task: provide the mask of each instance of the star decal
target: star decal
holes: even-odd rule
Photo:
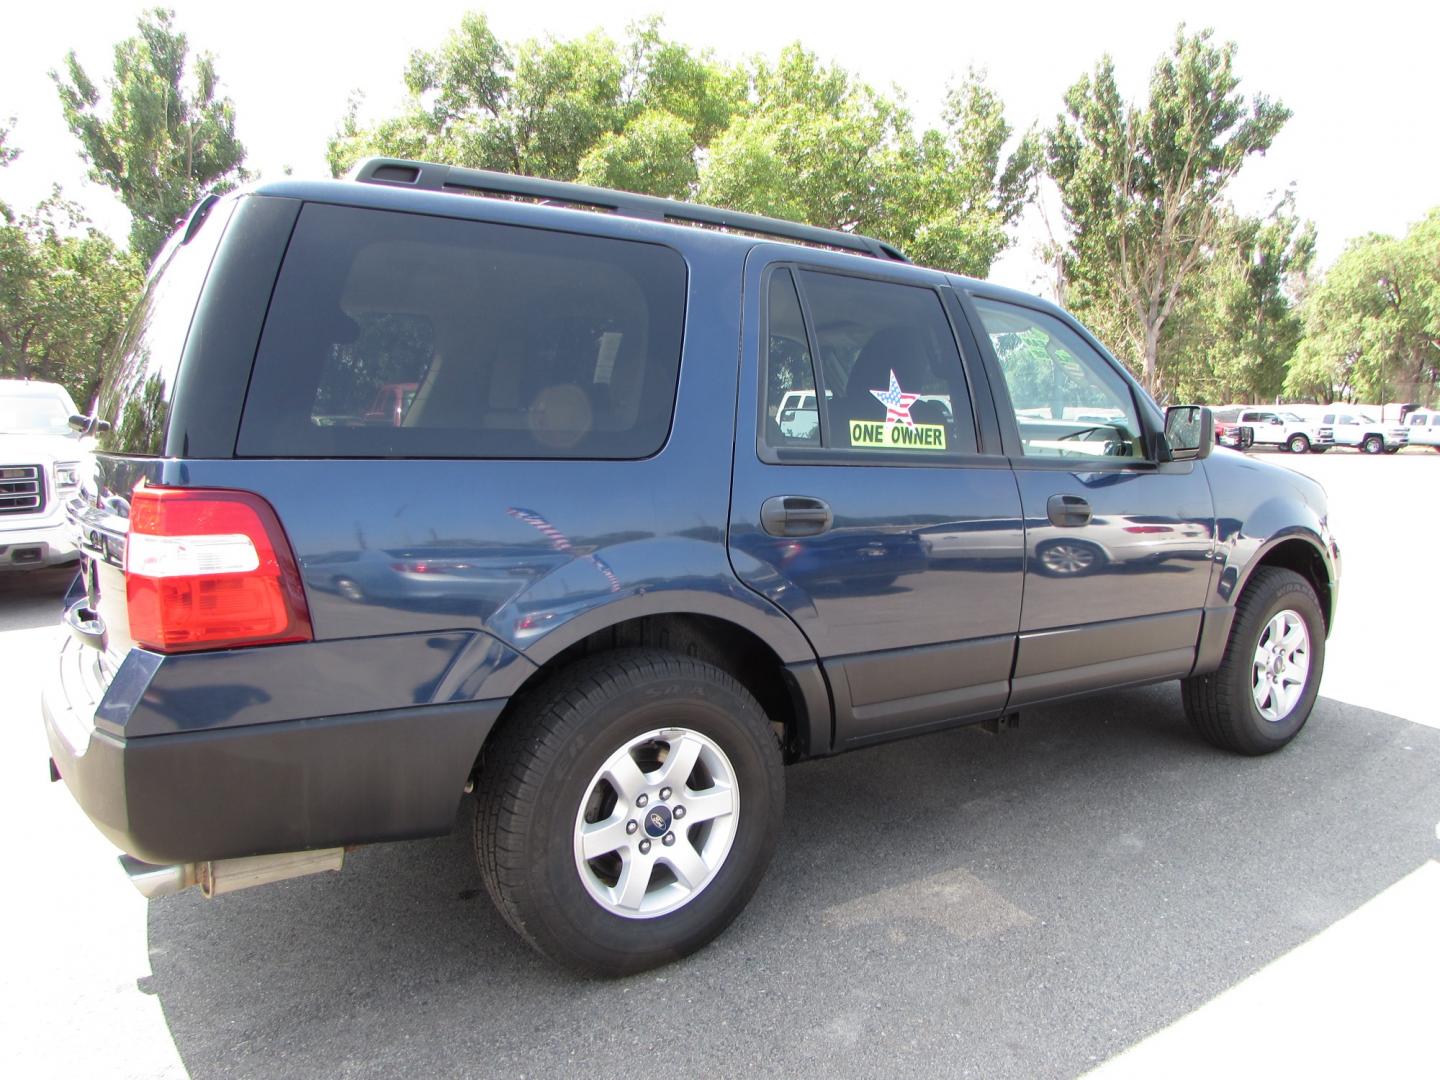
[[[916,424],[910,414],[911,407],[919,398],[920,394],[903,392],[893,369],[890,372],[889,388],[885,390],[877,390],[873,389],[869,391],[877,400],[887,408],[886,422],[903,422],[907,427],[914,428]]]

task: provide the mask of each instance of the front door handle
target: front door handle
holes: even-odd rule
[[[772,497],[765,500],[761,509],[761,524],[765,532],[773,536],[789,537],[818,535],[828,530],[834,521],[830,506],[823,500],[808,496],[786,495]]]
[[[1051,495],[1047,503],[1048,518],[1053,525],[1060,527],[1076,527],[1088,524],[1092,515],[1092,509],[1088,501],[1079,496],[1066,494]]]

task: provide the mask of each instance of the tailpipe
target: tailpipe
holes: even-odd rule
[[[157,865],[144,862],[129,855],[120,855],[119,861],[130,881],[145,897],[152,899],[175,894],[196,885],[207,898],[252,887],[316,873],[342,870],[345,848],[327,849],[169,865]]]

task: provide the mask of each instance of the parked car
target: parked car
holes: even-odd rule
[[[1022,293],[910,264],[892,248],[863,236],[614,191],[380,158],[343,182],[267,181],[202,203],[159,255],[137,320],[105,366],[96,473],[73,506],[85,564],[62,615],[67,634],[42,698],[52,766],[149,896],[197,885],[208,895],[341,866],[350,845],[446,834],[473,791],[474,848],[485,887],[512,928],[547,955],[591,973],[632,973],[689,954],[721,932],[756,890],[781,833],[786,765],[1112,688],[1180,679],[1185,712],[1203,740],[1246,755],[1277,751],[1300,732],[1316,698],[1340,580],[1324,490],[1303,475],[1213,447],[1213,418],[1204,407],[1159,408],[1110,354],[1064,310]],[[336,422],[387,384],[417,386],[400,425]],[[827,422],[788,432],[782,419],[808,390]],[[1057,554],[1058,541],[1094,542],[1102,565]]]
[[[1316,430],[1316,447],[1327,449],[1332,446],[1344,446],[1354,448],[1368,454],[1395,454],[1408,443],[1409,433],[1406,426],[1395,423],[1383,423],[1368,414],[1354,410],[1338,408],[1323,412]]]
[[[1429,447],[1440,453],[1440,411],[1422,409],[1408,413],[1408,445]]]
[[[73,529],[65,522],[64,501],[75,494],[86,455],[80,433],[70,427],[69,418],[78,413],[67,391],[58,384],[39,381],[4,379],[0,381],[0,571],[32,569],[75,562],[78,558]]]
[[[1254,444],[1281,448],[1297,454],[1310,452],[1317,442],[1318,425],[1293,412],[1284,410],[1244,409],[1239,412],[1238,423],[1252,427]]]
[[[1214,420],[1215,439],[1218,445],[1239,450],[1247,450],[1255,443],[1255,430],[1253,426],[1240,424],[1239,419],[1242,409],[1238,407],[1226,407],[1213,410]]]

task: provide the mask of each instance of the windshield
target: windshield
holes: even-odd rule
[[[27,434],[32,435],[71,434],[67,419],[74,410],[72,405],[60,395],[40,395],[28,394],[23,396],[0,397],[0,434]]]

